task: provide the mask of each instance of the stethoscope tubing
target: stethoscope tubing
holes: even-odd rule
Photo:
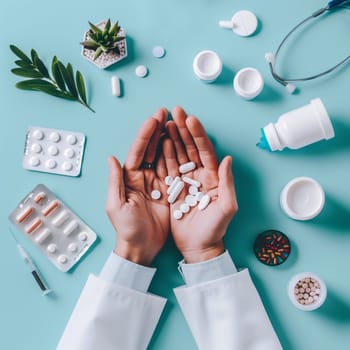
[[[283,78],[276,72],[275,67],[279,53],[282,48],[291,35],[306,23],[313,19],[315,19],[325,13],[336,8],[344,7],[344,3],[350,2],[348,1],[335,0],[330,2],[327,6],[320,9],[316,11],[311,15],[303,20],[291,29],[283,39],[278,47],[274,56],[274,62],[269,62],[269,67],[272,75],[274,79],[282,85],[286,86],[290,83],[310,81],[321,77],[326,75],[332,72],[349,61],[350,61],[350,55],[346,57],[339,62],[335,65],[324,71],[320,73],[306,77],[300,78]]]

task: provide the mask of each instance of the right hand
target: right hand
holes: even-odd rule
[[[200,191],[210,194],[211,202],[205,210],[199,211],[197,207],[193,208],[179,220],[174,219],[173,212],[180,206],[187,194],[184,190],[175,203],[170,206],[170,221],[171,231],[177,246],[187,263],[193,263],[207,260],[216,257],[224,252],[223,238],[226,232],[229,223],[238,209],[231,167],[233,158],[226,156],[219,166],[213,146],[199,120],[193,116],[188,117],[182,108],[176,107],[172,114],[174,121],[169,121],[166,126],[170,139],[165,140],[163,144],[163,150],[168,174],[174,177],[179,175],[178,169],[180,164],[192,161],[196,162],[196,169],[185,175],[199,181],[202,185]]]
[[[106,210],[110,220],[117,233],[117,240],[114,252],[120,256],[135,263],[147,266],[151,264],[153,259],[164,245],[169,232],[169,209],[165,194],[167,189],[164,181],[166,170],[163,154],[156,160],[157,149],[160,143],[160,138],[163,131],[168,113],[166,109],[161,109],[151,118],[147,119],[141,128],[129,152],[123,168],[115,157],[109,157],[108,161],[110,170]],[[150,195],[152,189],[159,189],[163,196],[158,200],[153,200]],[[145,163],[155,163],[155,168],[146,169],[141,165]]]

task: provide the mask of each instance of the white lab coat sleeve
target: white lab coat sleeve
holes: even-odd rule
[[[113,272],[110,266],[118,261],[110,257],[101,273],[105,278],[90,275],[70,318],[56,350],[143,350],[147,348],[166,302],[166,299],[131,288],[134,283],[143,289],[146,282],[141,284],[134,278],[128,278],[126,273],[127,265],[122,261],[117,262],[119,272]],[[131,266],[130,273],[142,274],[142,267]],[[122,283],[128,283],[127,287],[111,282],[109,278],[113,280],[120,279]],[[144,282],[149,278],[145,275]]]
[[[141,350],[146,349],[159,319],[165,304],[165,299],[154,295],[144,293],[116,285],[111,284],[91,274],[77,303],[57,348],[59,350]]]
[[[216,279],[198,284],[176,288],[174,292],[199,349],[204,350],[281,350],[282,348],[268,317],[261,300],[246,268],[245,270]],[[188,272],[184,279],[190,279]]]

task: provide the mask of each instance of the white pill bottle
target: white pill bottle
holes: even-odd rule
[[[298,149],[321,140],[327,140],[334,137],[334,130],[330,119],[326,109],[321,100],[318,98],[313,100],[307,105],[284,114],[278,119],[277,123],[270,123],[261,130],[262,135],[260,141],[257,145],[260,149],[265,149],[271,151],[282,150],[286,147],[292,149]]]

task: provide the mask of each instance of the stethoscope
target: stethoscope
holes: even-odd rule
[[[348,56],[342,60],[332,67],[322,72],[308,77],[302,78],[290,78],[286,79],[282,77],[276,72],[275,68],[278,55],[282,47],[290,36],[299,28],[307,22],[320,16],[326,12],[341,7],[346,3],[350,3],[350,0],[334,0],[329,2],[326,6],[318,10],[295,26],[284,38],[278,47],[276,53],[274,54],[270,52],[265,54],[265,58],[269,65],[271,73],[274,79],[279,83],[284,86],[289,93],[293,94],[297,87],[292,83],[301,82],[313,80],[320,77],[327,75],[346,63],[350,60],[350,56]]]

